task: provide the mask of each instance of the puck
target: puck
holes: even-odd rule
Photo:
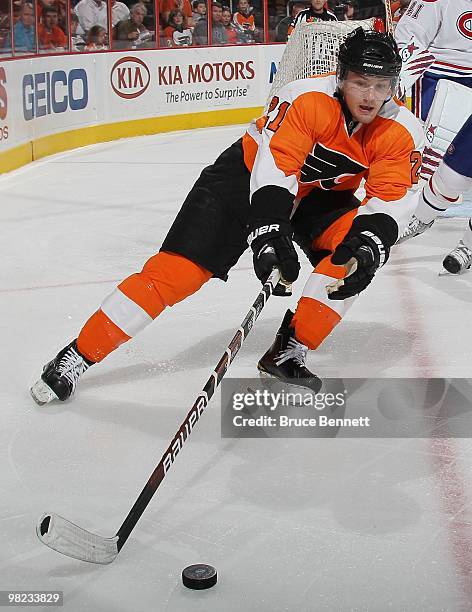
[[[188,588],[196,590],[208,589],[214,586],[217,582],[217,571],[213,566],[205,564],[195,564],[187,567],[182,571],[182,583]]]

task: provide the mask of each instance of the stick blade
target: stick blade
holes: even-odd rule
[[[45,513],[39,520],[36,529],[37,536],[42,543],[54,550],[64,555],[91,563],[106,564],[113,562],[119,552],[117,547],[118,537],[106,538],[96,535],[72,523],[66,519],[54,513]]]

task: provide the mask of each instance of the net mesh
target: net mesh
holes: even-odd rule
[[[285,49],[271,88],[267,104],[278,91],[289,82],[300,79],[335,71],[339,47],[349,33],[360,26],[367,30],[374,28],[375,19],[361,21],[327,22],[320,22],[302,23],[297,26],[291,35]]]

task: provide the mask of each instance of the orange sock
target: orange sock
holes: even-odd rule
[[[341,319],[340,315],[322,302],[308,297],[301,297],[294,316],[292,320],[292,325],[295,329],[296,338],[310,349],[316,349],[331,332]]]
[[[197,291],[212,275],[209,271],[182,256],[164,252],[160,252],[149,259],[140,273],[134,274],[123,281],[103,303],[101,308],[91,316],[82,329],[78,338],[78,349],[89,360],[99,362],[119,346],[131,338],[160,314],[166,306],[171,306]]]

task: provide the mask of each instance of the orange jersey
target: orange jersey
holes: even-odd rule
[[[45,49],[66,48],[68,44],[68,40],[61,28],[57,26],[53,26],[50,32],[46,30],[43,24],[38,24],[38,31],[39,45],[41,49]]]
[[[243,138],[244,160],[251,173],[251,199],[260,188],[270,186],[282,187],[287,199],[299,200],[314,189],[355,191],[364,178],[366,195],[358,214],[381,212],[391,215],[397,222],[405,223],[412,212],[412,198],[405,198],[413,184],[417,183],[423,143],[423,130],[421,124],[405,106],[393,99],[384,104],[378,116],[369,125],[358,124],[350,131],[339,99],[333,96],[336,90],[336,75],[330,74],[292,82],[282,88],[272,101],[267,114],[251,124]]]
[[[244,15],[238,11],[238,12],[234,13],[233,18],[233,22],[236,27],[240,30],[245,31],[249,31],[253,32],[255,29],[255,22],[254,15],[250,14],[248,15]]]

